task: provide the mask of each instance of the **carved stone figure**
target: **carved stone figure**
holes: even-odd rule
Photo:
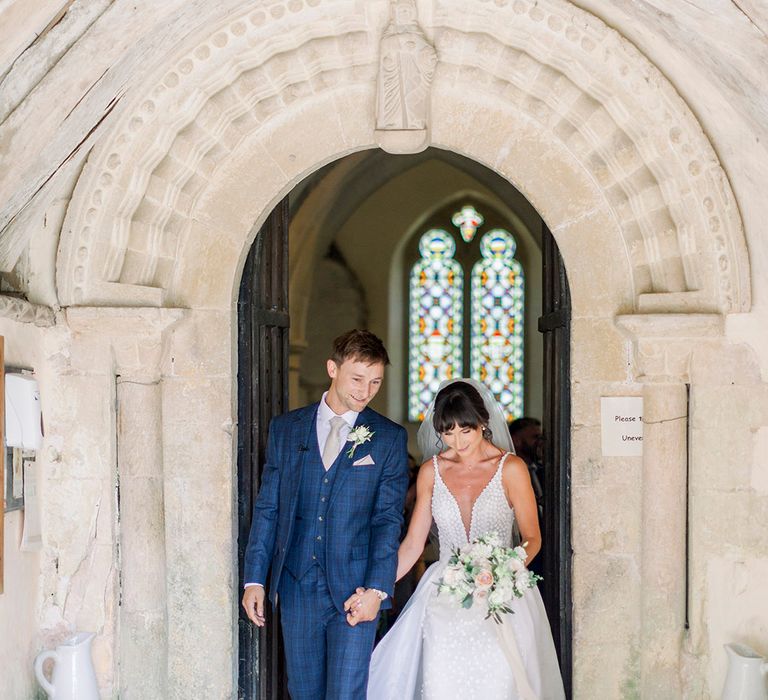
[[[429,92],[437,60],[436,51],[418,25],[414,0],[393,0],[391,21],[385,30],[381,39],[377,99],[377,137],[382,148],[396,152],[412,152],[426,147],[429,113]],[[394,135],[381,133],[389,131],[417,133]]]

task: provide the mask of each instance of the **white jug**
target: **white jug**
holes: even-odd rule
[[[50,699],[58,700],[99,700],[99,693],[91,657],[91,643],[96,634],[90,633],[78,633],[57,647],[55,651],[43,651],[37,657],[34,664],[35,675]],[[54,665],[50,682],[43,672],[43,663],[52,658]]]
[[[768,692],[766,688],[766,673],[768,673],[768,663],[752,649],[748,646],[736,644],[727,644],[723,646],[727,653],[729,665],[721,700],[768,700]]]

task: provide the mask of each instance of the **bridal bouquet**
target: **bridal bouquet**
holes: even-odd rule
[[[486,619],[491,617],[498,623],[502,623],[501,614],[513,612],[508,604],[514,599],[522,597],[525,591],[536,586],[541,577],[527,570],[525,566],[526,552],[523,546],[509,548],[501,546],[501,540],[496,533],[490,533],[476,539],[466,547],[455,550],[448,562],[441,578],[437,585],[439,593],[448,593],[464,608],[471,608],[476,600],[486,602],[488,611]]]

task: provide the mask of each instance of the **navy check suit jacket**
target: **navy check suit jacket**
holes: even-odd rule
[[[358,416],[355,426],[366,426],[374,433],[370,441],[356,448],[351,458],[346,455],[352,443],[345,443],[339,460],[327,511],[325,551],[327,584],[335,605],[342,613],[344,601],[360,586],[385,591],[389,596],[382,607],[389,607],[393,595],[404,500],[408,482],[407,437],[405,429],[367,407]],[[274,418],[270,424],[266,459],[259,493],[255,503],[249,540],[245,555],[245,582],[266,582],[271,568],[268,591],[271,602],[276,606],[276,596],[287,552],[291,545],[302,470],[311,441],[317,443],[316,418],[319,403]],[[353,466],[354,462],[369,455],[373,461],[373,465]]]

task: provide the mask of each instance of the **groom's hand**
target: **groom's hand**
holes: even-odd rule
[[[256,626],[261,627],[265,626],[265,613],[264,609],[265,597],[265,590],[263,586],[259,585],[252,585],[245,588],[244,594],[242,600],[242,605],[248,617]]]
[[[345,601],[344,608],[347,613],[346,619],[350,626],[354,626],[360,622],[372,621],[376,618],[382,601],[374,591],[359,587],[353,595]]]

